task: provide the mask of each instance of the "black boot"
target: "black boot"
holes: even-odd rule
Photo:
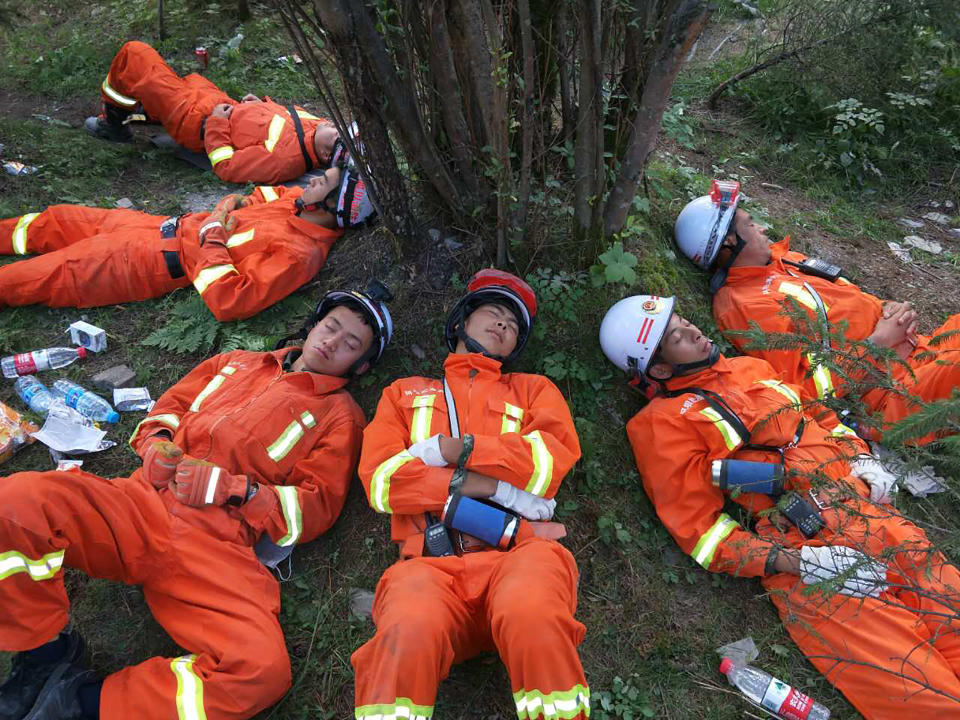
[[[80,720],[83,716],[78,692],[81,685],[98,681],[97,675],[92,671],[70,663],[61,663],[48,678],[29,713],[23,720]]]
[[[0,720],[22,720],[33,707],[43,687],[52,674],[63,664],[80,661],[83,651],[83,640],[77,631],[72,629],[68,634],[62,636],[66,646],[64,654],[60,657],[49,662],[38,662],[31,660],[28,653],[22,652],[14,655],[10,673],[0,689]]]
[[[95,138],[116,142],[132,142],[133,136],[125,121],[130,114],[129,111],[103,102],[102,111],[99,115],[86,118],[84,125],[85,130]]]

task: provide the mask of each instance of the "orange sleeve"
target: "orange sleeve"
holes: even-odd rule
[[[362,424],[358,418],[347,418],[337,422],[325,431],[309,455],[295,465],[284,486],[276,486],[261,484],[258,493],[239,510],[246,522],[257,532],[266,532],[275,544],[282,546],[308,542],[322,534],[332,526],[342,510],[356,466],[362,438]]]
[[[761,576],[772,545],[741,526],[723,511],[724,494],[710,483],[709,474],[711,460],[721,458],[724,454],[699,433],[696,426],[677,413],[659,412],[653,407],[647,407],[627,424],[627,432],[646,491],[661,521],[680,547],[707,570],[749,577]],[[723,444],[719,433],[716,442]]]
[[[381,513],[415,514],[423,512],[440,512],[449,494],[448,488],[454,468],[428,466],[407,452],[410,435],[409,423],[399,405],[400,387],[395,383],[384,390],[373,419],[365,428],[358,472],[371,507]]]
[[[214,172],[219,178],[227,182],[243,183],[248,182],[274,184],[294,179],[302,173],[290,167],[290,163],[284,155],[275,153],[268,149],[263,142],[240,149],[233,148],[229,119],[209,116],[205,125],[204,144]],[[298,169],[302,170],[302,163]]]
[[[254,190],[247,198],[247,205],[253,205],[262,204],[281,199],[292,198],[294,199],[302,194],[303,189],[299,187],[288,187],[281,185],[258,185]]]
[[[467,469],[501,480],[526,491],[547,498],[553,498],[565,476],[581,456],[578,437],[567,403],[555,385],[544,377],[527,375],[526,379],[530,384],[530,395],[519,431],[494,436],[474,435],[474,448],[466,464]]]

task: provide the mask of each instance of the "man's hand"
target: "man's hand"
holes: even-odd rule
[[[153,486],[159,490],[168,486],[173,478],[179,463],[183,457],[183,451],[172,441],[162,439],[152,442],[149,446],[143,456],[142,476]]]
[[[497,490],[498,482],[495,478],[471,471],[467,471],[467,476],[460,488],[460,493],[465,496],[477,499],[489,499]]]
[[[901,304],[899,309],[892,311],[889,316],[885,313],[877,323],[873,332],[867,340],[880,347],[896,349],[899,355],[903,358],[902,350],[911,345],[915,345],[915,336],[917,325],[916,312],[906,304]]]
[[[211,117],[228,119],[232,113],[233,105],[228,103],[223,103],[216,105],[211,113]]]
[[[782,549],[778,554],[774,563],[774,568],[779,572],[789,573],[795,575],[800,575],[800,556],[796,551],[792,550]]]
[[[226,233],[231,233],[236,226],[236,218],[230,216],[231,212],[248,204],[248,200],[245,196],[237,194],[230,194],[221,199],[209,216],[206,224],[215,222],[219,222],[223,227]]]
[[[239,505],[245,502],[249,484],[248,478],[243,475],[231,475],[218,466],[206,461],[187,456],[178,465],[175,476],[170,482],[169,487],[179,501],[189,506],[200,507],[207,505],[221,506],[228,503]]]
[[[456,465],[463,450],[463,438],[456,438],[439,435],[439,441],[440,451],[447,464]]]
[[[240,101],[244,103],[251,102],[262,102],[261,98],[251,93],[247,93]]]

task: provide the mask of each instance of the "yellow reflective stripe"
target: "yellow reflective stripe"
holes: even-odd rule
[[[38,581],[53,578],[61,568],[63,563],[65,550],[60,550],[43,556],[38,559],[32,559],[17,551],[9,551],[0,553],[0,580],[25,571],[33,581]]]
[[[502,419],[501,428],[501,434],[519,431],[521,422],[524,410],[505,401],[505,408]]]
[[[205,268],[199,272],[193,280],[193,283],[198,292],[202,295],[212,283],[229,273],[236,273],[238,272],[233,264],[222,264]]]
[[[410,698],[396,698],[393,703],[364,705],[356,708],[354,716],[356,720],[428,720],[433,717],[434,706],[416,705]]]
[[[695,546],[690,556],[704,568],[709,570],[716,550],[719,545],[739,524],[725,513],[721,513],[719,517],[707,532],[703,534]]]
[[[276,462],[280,462],[304,435],[304,431],[300,423],[296,419],[285,428],[281,435],[267,448],[268,456]]]
[[[320,118],[308,112],[303,110],[297,109],[297,114],[301,119],[316,120],[320,121]]]
[[[226,375],[232,375],[236,372],[236,368],[230,365],[223,367],[220,372]]]
[[[718,429],[722,436],[727,447],[731,451],[735,449],[742,443],[742,439],[730,423],[726,420],[715,410],[711,407],[706,407],[699,412],[710,419]]]
[[[193,666],[197,656],[192,654],[179,657],[171,661],[170,666],[177,679],[176,706],[179,720],[206,720],[206,716],[203,703],[203,682],[199,675],[194,671]]]
[[[842,423],[838,423],[838,425],[831,431],[830,436],[834,437],[843,436],[859,437],[855,431],[849,427]]]
[[[26,214],[20,217],[15,226],[12,237],[13,254],[23,255],[27,255],[27,227],[38,217],[40,213],[36,212]]]
[[[416,443],[426,439],[430,436],[430,432],[433,412],[437,394],[432,394],[428,395],[422,395],[415,397],[413,403],[414,411],[411,425],[410,438],[411,443]]]
[[[807,357],[808,362],[813,369],[812,375],[818,397],[822,399],[826,398],[834,393],[835,388],[830,370],[825,365],[815,365],[815,358],[813,354],[808,354]]]
[[[284,128],[285,120],[283,115],[275,114],[270,123],[268,130],[268,136],[264,143],[266,150],[272,153],[276,144],[280,137]]]
[[[390,482],[393,474],[406,463],[411,461],[415,458],[405,449],[380,464],[374,472],[371,482],[369,499],[372,508],[376,511],[382,513],[392,513],[389,501]]]
[[[232,158],[235,152],[233,147],[229,145],[227,145],[216,148],[207,154],[212,166],[214,166],[224,160]]]
[[[552,480],[553,468],[553,458],[546,445],[539,430],[523,436],[523,439],[530,443],[534,466],[533,472],[525,490],[542,497],[549,487]]]
[[[138,104],[138,100],[126,96],[113,89],[109,83],[109,73],[102,84],[102,90],[109,98],[115,102],[128,108],[132,108]]]
[[[800,409],[801,407],[801,399],[793,390],[784,384],[776,380],[759,380],[757,382],[775,390],[788,399],[795,408]]]
[[[287,528],[287,534],[276,542],[280,546],[287,546],[295,544],[298,540],[302,533],[302,513],[298,495],[297,488],[292,486],[272,486],[278,493],[284,518]]]
[[[271,186],[258,186],[266,202],[271,202],[279,199],[279,195],[275,189]]]
[[[551,720],[555,718],[567,720],[581,715],[589,717],[590,703],[590,692],[587,686],[578,684],[566,691],[557,691],[550,693],[543,693],[537,690],[521,690],[513,694],[519,720],[534,720],[540,717]]]
[[[797,300],[799,303],[816,312],[818,308],[814,299],[804,287],[790,282],[781,282],[778,290],[782,293],[790,296]]]
[[[138,423],[130,437],[128,444],[132,445],[133,441],[140,429],[143,425],[152,422],[157,422],[165,425],[175,431],[179,428],[180,420],[176,414],[168,413],[146,417]]]
[[[317,424],[313,416],[309,411],[306,411],[301,414],[300,418],[305,427],[310,428],[314,427]]]
[[[226,245],[229,249],[243,244],[253,239],[255,234],[255,229],[251,228],[249,230],[231,235],[228,239]]]
[[[197,412],[206,398],[220,387],[228,376],[236,373],[236,368],[228,365],[221,370],[219,374],[212,378],[196,397],[190,407],[190,411]]]

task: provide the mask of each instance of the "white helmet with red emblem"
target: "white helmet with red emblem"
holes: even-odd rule
[[[680,213],[675,224],[675,240],[682,253],[702,269],[710,268],[717,256],[729,231],[740,200],[740,183],[733,181],[719,181],[714,178],[708,195],[702,196],[688,203]]]
[[[675,298],[646,295],[638,295],[621,299],[607,311],[600,328],[600,341],[603,352],[617,367],[634,376],[643,376],[656,352],[665,333],[675,306]]]

